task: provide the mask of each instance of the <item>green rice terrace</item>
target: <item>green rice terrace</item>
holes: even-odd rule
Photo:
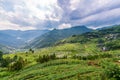
[[[104,30],[96,31],[85,33],[81,35],[74,35],[70,37],[59,41],[54,44],[54,46],[38,49],[29,49],[25,52],[18,52],[11,54],[2,54],[2,52],[0,52],[1,54],[0,58],[1,62],[0,66],[0,80],[120,80],[120,42],[119,33],[117,32],[118,28],[115,28],[115,31],[112,27],[112,29],[107,31],[107,28],[104,32]],[[112,32],[107,32],[110,31],[114,31],[114,33]]]

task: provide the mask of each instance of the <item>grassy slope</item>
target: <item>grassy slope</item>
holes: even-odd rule
[[[26,79],[33,80],[38,80],[36,79],[45,80],[74,80],[80,78],[80,80],[84,80],[88,78],[88,79],[90,78],[92,80],[100,79],[100,75],[104,69],[100,66],[98,65],[102,60],[107,61],[114,62],[113,59],[113,58],[98,59],[94,60],[81,60],[71,59],[71,56],[75,54],[84,55],[82,56],[89,54],[99,54],[99,53],[103,54],[107,53],[116,54],[120,51],[119,50],[103,52],[100,52],[98,48],[96,47],[95,43],[89,43],[83,44],[75,43],[73,44],[69,43],[65,43],[67,44],[62,44],[54,47],[46,48],[40,50],[36,50],[34,54],[30,53],[26,53],[8,54],[3,56],[6,57],[8,56],[13,57],[15,55],[21,56],[28,60],[29,63],[25,66],[25,68],[17,72],[8,72],[6,68],[3,69],[2,67],[0,70],[0,80],[28,80]],[[52,54],[50,53],[54,53],[59,57],[66,55],[68,56],[68,59],[61,59],[47,62],[47,63],[40,64],[40,63],[37,64],[35,60],[38,56],[39,55],[48,54]],[[92,62],[93,64],[94,65],[89,65],[89,62]]]
[[[102,72],[103,74],[104,68],[104,64],[108,64],[107,65],[112,63],[120,65],[120,62],[117,61],[120,60],[120,53],[119,55],[120,49],[113,50],[107,51],[101,51],[100,48],[96,47],[97,43],[97,38],[90,39],[90,41],[88,40],[87,42],[80,44],[81,41],[85,40],[84,36],[77,36],[75,37],[71,37],[62,41],[61,42],[57,44],[57,46],[36,50],[34,54],[30,53],[24,53],[10,54],[4,55],[4,57],[10,56],[11,57],[15,56],[16,55],[20,56],[26,59],[27,59],[28,63],[23,69],[17,72],[10,72],[5,68],[0,68],[0,80],[102,80],[101,77]],[[61,57],[65,55],[69,58],[65,59],[59,59],[55,60],[40,64],[41,63],[36,63],[36,58],[40,55],[47,54],[51,54],[54,53],[58,56],[56,57]],[[79,55],[83,56],[99,54],[109,54],[107,53],[112,54],[112,57],[99,58],[92,60],[84,60],[72,59],[72,56],[75,55]],[[105,31],[101,32],[97,35],[98,37],[100,35],[101,38],[101,33],[104,36],[109,34]],[[95,36],[96,36],[96,34],[97,33],[90,33],[91,36],[91,34]],[[88,36],[89,34],[86,35],[88,39]],[[111,31],[113,30],[109,30],[107,31]]]
[[[80,74],[86,74],[93,73],[94,76],[94,73],[100,72],[103,69],[92,66],[88,66],[86,62],[77,60],[67,59],[69,60],[61,60],[51,61],[47,63],[43,64],[39,65],[41,64],[38,64],[33,66],[20,71],[18,73],[11,75],[13,76],[2,78],[7,80],[8,79],[18,80],[19,79],[24,80],[28,79],[31,80],[35,80],[39,79],[44,80],[49,80],[53,79],[51,80],[62,79],[66,79],[70,78],[69,79],[74,77],[75,78],[77,79],[78,75],[81,76],[83,76]],[[97,75],[96,76],[97,78]]]
[[[52,46],[54,45],[56,41],[61,40],[65,38],[69,37],[75,34],[77,35],[78,34],[87,33],[85,32],[90,32],[93,30],[91,29],[90,29],[84,26],[78,26],[74,27],[66,29],[60,29],[62,30],[55,29],[43,35],[38,37],[31,41],[31,43],[28,43],[30,44],[25,47],[27,48],[31,48],[29,47],[36,48],[40,48]]]

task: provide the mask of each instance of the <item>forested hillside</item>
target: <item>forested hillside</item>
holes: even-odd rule
[[[120,28],[119,26],[115,26],[113,27],[108,29],[104,29],[99,31],[88,32],[80,35],[73,35],[70,37],[59,41],[58,40],[56,44],[51,47],[50,47],[39,49],[33,50],[35,49],[30,49],[25,52],[16,52],[16,54],[11,54],[1,55],[0,59],[1,59],[0,75],[0,79],[3,80],[22,80],[20,79],[27,80],[25,79],[34,80],[39,80],[37,79],[46,80],[88,80],[86,79],[93,80],[119,80],[120,78],[120,53],[120,40],[119,36]]]
[[[56,29],[55,29],[45,34],[43,34],[43,35],[36,38],[27,45],[26,48],[32,47],[33,48],[40,48],[52,46],[59,40],[61,40],[65,38],[69,37],[73,35],[82,34],[83,33],[90,32],[93,30],[91,29],[90,29],[84,26],[76,26],[71,28],[65,29],[60,29],[62,30]]]

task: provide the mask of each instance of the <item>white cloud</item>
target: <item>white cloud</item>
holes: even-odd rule
[[[13,30],[23,30],[21,31],[28,30],[32,30],[36,28],[34,27],[22,27],[21,29],[21,26],[14,24],[11,23],[7,21],[2,22],[1,20],[0,25],[0,30],[4,30],[8,29]]]
[[[60,25],[59,24],[58,29],[63,29],[72,27],[71,26],[71,24],[66,23],[68,24],[64,23]]]
[[[43,22],[48,20],[51,21],[59,21],[61,17],[61,14],[59,14],[56,12],[54,11],[60,11],[61,9],[57,4],[57,0],[49,0],[51,1],[45,0],[20,0],[21,1],[17,0],[10,1],[8,0],[3,0],[5,1],[1,1],[0,0],[1,4],[5,6],[6,7],[1,6],[0,9],[0,15],[1,13],[0,18],[1,18],[0,22],[2,20],[10,22],[12,24],[14,24],[21,27],[21,28],[26,29],[23,27],[27,27],[26,28],[30,26],[37,28],[39,28],[39,29],[46,26],[42,26],[42,24],[46,22]],[[14,6],[12,6],[14,11],[5,11],[7,10],[3,9],[9,7],[9,4],[8,6],[6,6],[5,5],[7,5],[8,1],[10,5],[11,3]],[[38,24],[41,23],[41,26],[34,26]],[[7,4],[3,4],[2,3],[3,2]],[[0,24],[1,27],[3,25],[1,24]],[[8,27],[10,27],[9,24]],[[7,25],[8,23],[5,24]],[[8,26],[4,26],[6,27]]]
[[[78,8],[78,6],[82,6],[80,5],[79,5],[81,1],[82,0],[70,0],[70,6],[71,10],[74,10]]]
[[[101,26],[112,24],[116,24],[120,23],[120,14],[119,16],[120,10],[120,0],[0,0],[0,27],[2,30],[4,25],[5,28],[4,29],[11,28],[9,29],[14,29],[15,26],[17,30],[18,29],[25,30],[28,28],[29,29],[43,29],[60,28],[64,28],[75,25],[83,25],[97,27],[103,25]],[[70,24],[67,24],[68,23]]]
[[[82,19],[79,21],[80,20],[76,21],[76,22],[80,24],[80,23],[83,24],[89,25],[96,27],[94,26],[95,24],[97,28],[97,26],[100,26],[103,25],[101,26],[108,25],[112,24],[110,25],[115,24],[116,24],[120,23],[120,18],[119,20],[120,14],[119,15],[120,11],[120,8],[116,8],[118,9],[113,9],[108,11],[104,11],[104,12],[93,15],[87,17]],[[74,22],[73,21],[73,23],[74,23]]]
[[[40,19],[41,20],[47,20],[49,17],[51,20],[55,20],[58,19],[58,16],[54,17],[55,18],[57,19],[51,19],[52,17],[50,16],[55,15],[55,11],[54,8],[60,9],[59,8],[59,6],[57,4],[57,0],[35,0],[37,1],[31,0],[23,0],[23,1],[25,4],[26,8],[30,11],[30,15],[31,15]]]

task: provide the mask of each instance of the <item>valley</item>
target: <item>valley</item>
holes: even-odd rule
[[[0,80],[120,80],[120,0],[0,0]]]
[[[106,29],[87,31],[89,32],[74,34],[72,32],[71,36],[53,41],[52,45],[48,45],[43,47],[38,47],[40,44],[36,44],[39,45],[36,47],[30,47],[25,51],[19,52],[21,51],[19,51],[14,54],[6,54],[2,55],[1,60],[0,75],[0,79],[3,80],[52,80],[119,80],[120,78],[119,76],[120,74],[120,26],[118,25]],[[54,30],[52,31],[44,34],[46,35],[51,33],[55,31]],[[49,41],[48,37],[45,39],[46,37],[43,39]],[[49,37],[49,38],[54,39],[54,38]],[[4,63],[4,65],[1,64]]]
[[[0,39],[0,43],[3,45],[8,46],[12,48],[16,48],[14,49],[20,48],[26,45],[27,45],[28,42],[41,35],[47,32],[49,32],[49,30],[29,30],[25,31],[15,30],[0,30],[0,37],[1,35]]]

